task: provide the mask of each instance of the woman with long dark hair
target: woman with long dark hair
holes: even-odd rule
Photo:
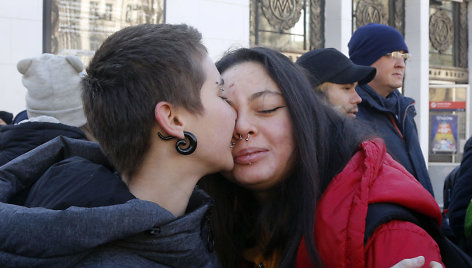
[[[218,255],[224,267],[324,267],[384,267],[391,266],[400,259],[424,254],[426,261],[441,261],[439,250],[435,242],[424,230],[410,222],[394,221],[384,224],[364,243],[365,214],[369,203],[380,202],[390,202],[405,206],[427,216],[440,220],[440,211],[432,196],[409,174],[385,152],[385,147],[382,141],[369,136],[366,129],[355,125],[355,121],[341,117],[316,97],[303,74],[290,60],[278,52],[264,48],[243,48],[228,53],[216,64],[224,79],[228,101],[237,111],[237,119],[233,139],[234,144],[233,155],[235,166],[231,174],[207,176],[200,184],[216,201],[212,223]]]

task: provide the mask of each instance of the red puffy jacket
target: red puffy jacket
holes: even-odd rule
[[[427,268],[431,260],[441,262],[440,250],[435,241],[422,229],[413,223],[395,220],[379,226],[364,247],[365,220],[367,214],[368,204],[381,202],[398,204],[433,218],[441,223],[441,215],[440,210],[432,195],[409,173],[387,153],[383,141],[379,139],[374,139],[362,143],[358,151],[339,174],[333,179],[320,199],[317,206],[315,222],[315,241],[317,249],[326,267],[334,267],[338,268],[390,267],[403,259],[415,257],[420,255],[425,256]],[[304,240],[302,240],[297,254],[296,267],[314,267],[309,258],[306,249]]]

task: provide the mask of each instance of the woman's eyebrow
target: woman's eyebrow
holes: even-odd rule
[[[280,92],[276,91],[274,91],[266,89],[267,90],[265,90],[258,92],[255,93],[251,95],[250,100],[252,101],[263,96],[270,95],[282,96],[282,94]]]

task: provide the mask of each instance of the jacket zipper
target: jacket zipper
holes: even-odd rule
[[[415,102],[413,102],[410,104],[405,108],[403,117],[402,122],[403,129],[405,129],[405,121],[407,113],[407,110],[411,107],[415,105]]]
[[[405,142],[405,140],[402,133],[401,132],[398,127],[396,123],[394,118],[393,118],[392,114],[388,113],[388,116],[391,122],[398,133],[404,142]]]
[[[404,142],[406,142],[403,135],[399,129],[392,114],[388,113],[388,116],[394,127]],[[404,111],[403,117],[401,122],[403,127],[404,130],[405,128],[405,122],[407,111],[407,110],[415,104],[415,102],[413,102],[407,106]]]

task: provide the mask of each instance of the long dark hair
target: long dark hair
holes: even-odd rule
[[[352,120],[339,115],[316,96],[303,72],[285,56],[278,52],[267,48],[256,47],[238,49],[227,53],[216,64],[221,73],[238,63],[253,62],[261,64],[280,89],[289,111],[293,128],[293,135],[296,145],[295,151],[296,163],[290,176],[276,186],[274,199],[260,206],[251,191],[229,181],[216,174],[205,177],[199,184],[215,199],[216,203],[212,216],[212,225],[215,238],[215,245],[221,262],[224,267],[236,267],[241,262],[243,250],[256,246],[264,235],[264,257],[280,254],[280,267],[293,267],[300,241],[304,237],[309,255],[313,263],[319,267],[323,266],[315,247],[314,236],[314,220],[317,201],[332,179],[347,163],[363,139],[363,135],[354,129]]]

